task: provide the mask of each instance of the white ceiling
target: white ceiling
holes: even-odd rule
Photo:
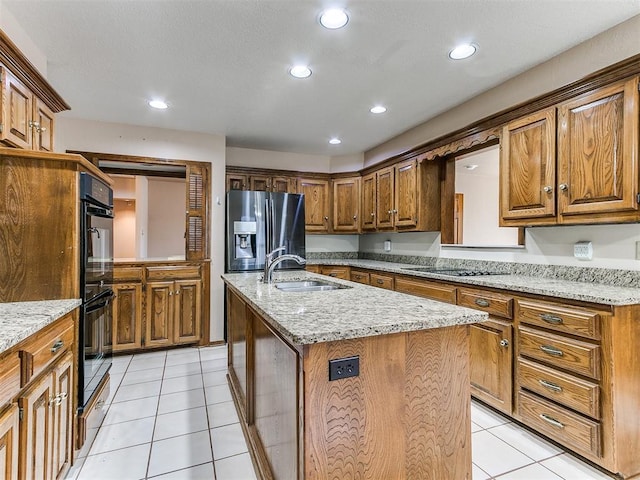
[[[226,135],[228,146],[328,155],[358,154],[639,13],[640,0],[210,0],[127,0],[115,1],[93,0],[0,0],[48,58],[48,80],[73,108],[64,116]],[[342,30],[328,31],[316,22],[320,9],[337,3],[347,7],[351,22]],[[479,45],[479,52],[471,59],[454,62],[447,58],[448,51],[460,41],[472,41]],[[295,62],[308,62],[314,74],[306,81],[289,77],[287,70]],[[151,111],[145,101],[155,96],[165,98],[171,107],[165,111]],[[375,103],[387,105],[388,113],[376,117],[367,111]],[[339,136],[344,142],[337,146],[327,145],[330,137]]]

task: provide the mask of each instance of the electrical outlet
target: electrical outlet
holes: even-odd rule
[[[574,244],[574,257],[580,260],[591,260],[593,256],[592,242],[588,241],[580,241]]]
[[[329,381],[332,381],[357,376],[359,375],[359,356],[353,356],[340,359],[335,359],[329,360]]]

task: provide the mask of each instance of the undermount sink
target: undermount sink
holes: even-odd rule
[[[302,280],[300,281],[284,281],[275,283],[275,287],[283,291],[290,292],[300,292],[323,291],[350,288],[350,287],[321,280]]]

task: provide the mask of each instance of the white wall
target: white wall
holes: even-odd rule
[[[227,147],[226,152],[226,164],[232,166],[237,166],[261,168],[300,171],[317,172],[326,173],[330,172],[330,166],[331,156],[311,155],[283,152],[232,147]]]
[[[5,8],[0,0],[0,28],[29,60],[42,76],[46,78],[47,74],[47,59],[43,52],[38,48],[25,31],[16,20],[14,16]]]
[[[136,256],[135,247],[136,229],[135,206],[135,201],[114,198],[114,233],[114,250],[114,258],[133,258]]]
[[[56,130],[56,151],[64,151],[69,149],[121,154],[211,162],[212,166],[211,192],[212,196],[211,223],[211,330],[210,340],[214,341],[223,339],[223,326],[224,290],[220,276],[224,271],[224,226],[225,170],[225,136],[101,122],[71,118],[67,113],[57,117]]]
[[[147,238],[148,244],[148,257],[168,257],[185,256],[185,209],[186,187],[184,179],[153,177],[148,177],[148,194],[149,204],[148,213],[148,234]]]

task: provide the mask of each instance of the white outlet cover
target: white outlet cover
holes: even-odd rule
[[[593,251],[592,242],[588,241],[580,241],[574,244],[574,257],[580,260],[592,260],[593,256]]]

